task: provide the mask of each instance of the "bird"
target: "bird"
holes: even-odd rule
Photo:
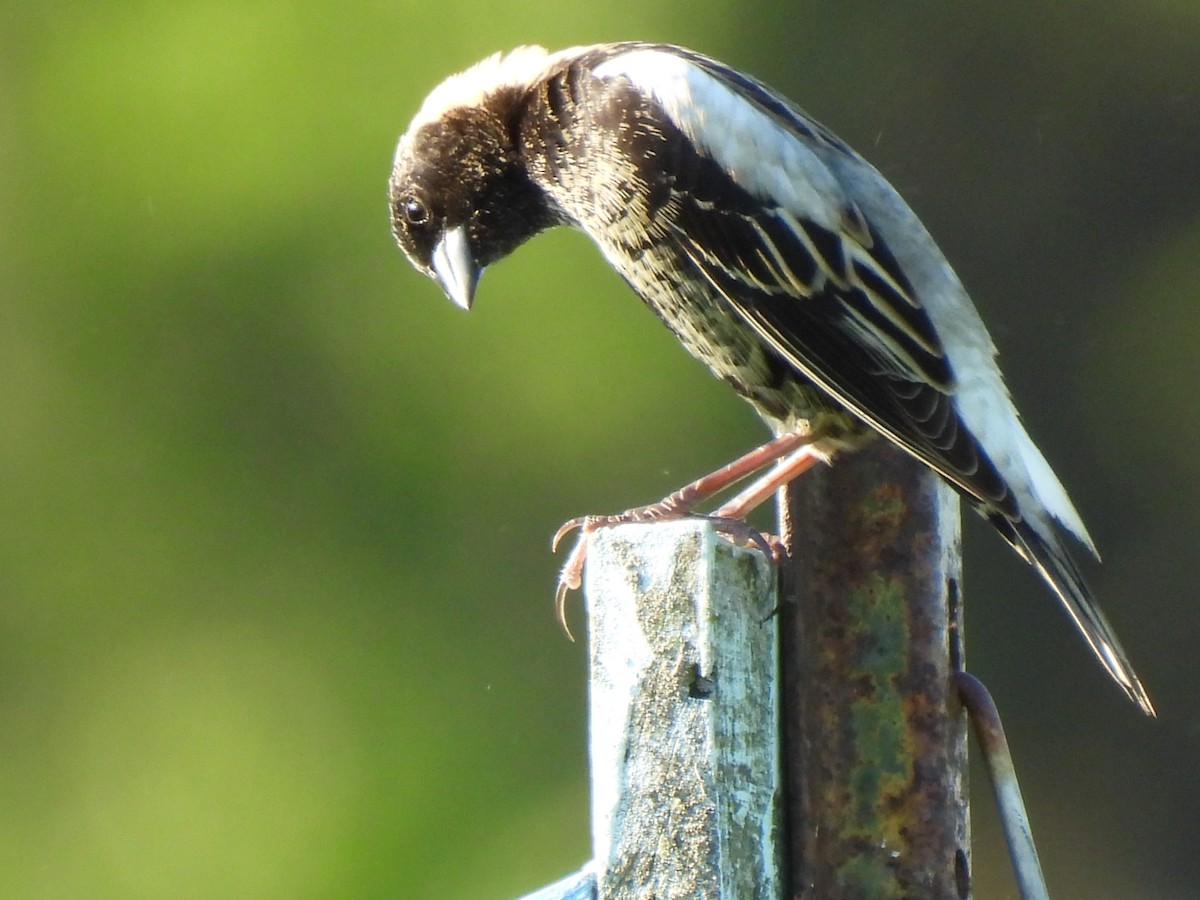
[[[388,188],[392,235],[415,268],[435,280],[455,305],[470,310],[483,271],[547,228],[578,228],[692,355],[749,402],[776,437],[724,469],[655,504],[612,517],[587,517],[566,522],[554,542],[574,528],[687,514],[716,487],[774,463],[758,485],[716,512],[719,527],[735,532],[746,511],[800,471],[881,436],[939,473],[1040,574],[1116,684],[1149,716],[1155,708],[1069,550],[1069,540],[1099,560],[1095,545],[1064,487],[1024,427],[997,365],[995,345],[964,287],[922,222],[884,177],[858,153],[788,99],[755,78],[703,54],[671,44],[618,41],[551,52],[532,45],[497,54],[447,79],[429,93],[397,145]],[[584,551],[578,547],[560,577],[559,594],[578,585]]]

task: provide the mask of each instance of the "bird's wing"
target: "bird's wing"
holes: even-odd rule
[[[675,182],[676,202],[668,236],[707,282],[785,360],[873,427],[918,457],[986,506],[1007,516],[1020,517],[1015,502],[998,471],[963,424],[954,405],[955,378],[941,338],[890,249],[853,203],[847,200],[836,214],[837,227],[829,228],[795,210],[752,197],[711,160],[696,153],[679,168]]]
[[[870,425],[932,467],[989,510],[1019,520],[1016,497],[954,405],[962,374],[954,371],[942,334],[885,238],[857,204],[831,159],[860,161],[853,151],[775,92],[750,77],[696,53],[662,45],[626,44],[601,47],[586,62],[594,75],[608,84],[630,83],[657,113],[664,137],[660,150],[670,157],[648,160],[644,177],[668,180],[670,199],[655,215],[654,228],[734,312],[788,363]],[[954,337],[991,344],[980,322],[978,332]],[[614,91],[614,103],[628,105],[629,99]]]

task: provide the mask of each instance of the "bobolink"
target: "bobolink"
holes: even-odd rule
[[[1048,582],[1105,668],[1144,712],[1154,712],[1149,699],[1063,542],[1067,533],[1095,555],[1088,532],[1059,481],[1024,429],[995,362],[995,348],[967,293],[923,225],[884,178],[848,146],[786,99],[750,77],[693,51],[661,44],[615,42],[552,53],[530,46],[490,58],[434,89],[399,142],[389,188],[393,233],[415,267],[437,280],[454,303],[469,309],[482,270],[546,228],[564,224],[581,229],[690,353],[750,402],[778,438],[753,456],[753,466],[779,460],[786,477],[877,432],[928,465],[953,485]],[[641,511],[651,517],[690,505],[676,499]],[[739,516],[773,484],[748,501],[722,510]],[[569,564],[559,589],[575,586],[579,575]]]

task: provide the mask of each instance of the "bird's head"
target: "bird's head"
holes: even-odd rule
[[[523,48],[505,57],[494,57],[444,82],[431,93],[397,148],[389,189],[392,229],[398,244],[418,270],[438,281],[450,300],[468,310],[483,269],[559,219],[548,196],[531,178],[521,148],[520,120],[534,73],[544,64],[545,52],[539,48]]]

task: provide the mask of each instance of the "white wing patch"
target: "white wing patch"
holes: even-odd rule
[[[620,53],[595,68],[592,74],[601,79],[625,77],[640,90],[653,98],[685,135],[708,154],[744,189],[772,205],[779,205],[830,230],[838,230],[847,200],[839,182],[822,161],[793,133],[748,99],[685,58],[658,49],[638,49]]]

